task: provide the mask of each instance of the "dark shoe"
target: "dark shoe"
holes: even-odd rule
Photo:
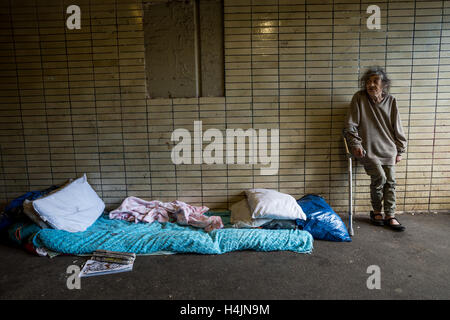
[[[375,225],[380,226],[384,225],[384,220],[382,219],[377,219],[374,217],[381,216],[382,218],[382,214],[378,213],[379,214],[375,214],[374,211],[370,211],[370,219],[371,223]]]
[[[396,231],[404,231],[406,229],[405,226],[401,225],[397,218],[393,217],[394,218],[389,218],[384,220],[384,224],[392,229]],[[391,220],[395,220],[399,223],[398,225],[392,224],[391,225]]]

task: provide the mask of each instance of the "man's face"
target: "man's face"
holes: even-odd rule
[[[378,96],[382,93],[383,87],[382,79],[377,75],[373,75],[367,80],[366,85],[366,89],[370,96]]]

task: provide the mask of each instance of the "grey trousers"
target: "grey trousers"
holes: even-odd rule
[[[371,203],[374,210],[375,211],[381,212],[384,207],[384,214],[394,217],[395,215],[396,199],[395,186],[396,188],[395,171],[395,165],[365,164],[364,164],[364,168],[366,172],[371,178],[370,191],[371,199]]]

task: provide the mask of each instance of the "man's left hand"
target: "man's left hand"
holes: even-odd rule
[[[397,155],[396,158],[396,163],[395,161],[396,164],[400,162],[402,160],[402,156],[401,155]]]

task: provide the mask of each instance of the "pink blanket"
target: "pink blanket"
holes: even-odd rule
[[[224,228],[221,218],[217,216],[213,216],[209,217],[203,214],[209,210],[209,208],[204,206],[200,207],[195,207],[180,201],[174,201],[169,203],[165,203],[157,200],[148,201],[135,197],[127,197],[118,208],[110,212],[109,215],[110,219],[118,219],[136,223],[141,222],[146,222],[151,223],[155,220],[159,222],[170,222],[175,221],[181,225],[190,225],[196,227],[205,229],[208,232],[214,229]]]

